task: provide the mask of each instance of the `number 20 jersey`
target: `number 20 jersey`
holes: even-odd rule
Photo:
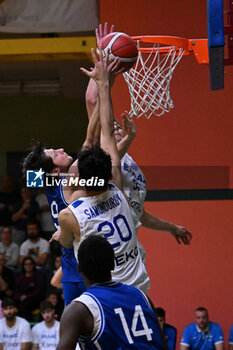
[[[138,241],[136,237],[136,227],[138,223],[138,219],[131,210],[128,203],[123,194],[115,185],[109,183],[109,189],[98,195],[89,197],[83,197],[69,205],[69,209],[73,212],[79,224],[81,236],[81,241],[88,236],[93,235],[99,235],[107,239],[114,249],[115,257],[115,268],[111,275],[113,280],[137,287],[146,293],[149,289],[150,281],[145,266],[139,253]]]

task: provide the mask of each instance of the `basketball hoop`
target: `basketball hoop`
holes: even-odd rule
[[[208,54],[207,39],[188,39],[176,37],[160,36],[132,37],[137,41],[138,57],[135,66],[128,71],[124,73],[124,78],[128,86],[131,99],[131,105],[130,116],[136,115],[138,118],[144,115],[148,120],[152,115],[161,116],[166,112],[169,112],[174,106],[170,93],[170,85],[173,73],[183,55],[186,55],[193,51],[199,63],[208,63]],[[145,47],[145,42],[154,44],[152,47]]]

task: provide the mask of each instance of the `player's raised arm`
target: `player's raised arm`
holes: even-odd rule
[[[93,49],[92,54],[95,65],[94,69],[92,71],[88,71],[82,68],[81,70],[90,77],[94,79],[98,86],[99,92],[100,110],[101,132],[101,146],[104,150],[110,154],[112,159],[113,173],[113,179],[118,186],[122,189],[121,183],[120,160],[119,154],[116,146],[116,142],[114,136],[113,122],[114,120],[110,91],[110,85],[109,81],[112,73],[117,70],[119,63],[118,58],[114,59],[113,61],[109,62],[109,56],[107,53],[106,60],[103,59],[101,49],[100,52],[100,59],[98,60]]]

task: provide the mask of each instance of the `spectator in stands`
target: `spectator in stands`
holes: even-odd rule
[[[159,307],[155,309],[155,312],[162,331],[164,334],[169,350],[175,350],[176,344],[177,331],[176,328],[166,323],[166,317],[165,310],[162,308]]]
[[[13,271],[12,270],[5,266],[6,262],[6,259],[4,255],[2,254],[0,254],[0,298],[1,300],[6,297],[9,297],[13,295],[14,275]]]
[[[32,218],[39,220],[40,218],[40,209],[38,204],[32,197],[32,195],[30,189],[25,187],[22,187],[20,193],[22,198],[15,203],[14,204],[13,213],[12,217],[12,221],[14,225],[12,232],[12,240],[20,246],[24,241],[26,237],[25,230],[26,232],[27,221]]]
[[[48,292],[46,299],[48,301],[53,305],[55,309],[55,313],[54,317],[59,321],[63,312],[64,308],[64,300],[62,300],[58,292],[52,290]]]
[[[48,273],[47,278],[47,282],[46,284],[47,288],[52,290],[59,291],[62,293],[62,284],[60,281],[57,286],[53,286],[50,284],[51,280],[55,274],[61,267],[61,258],[60,256],[57,256],[53,257],[53,266],[50,272]]]
[[[4,316],[2,310],[2,302],[0,299],[0,318],[1,320]]]
[[[2,307],[4,318],[0,320],[0,349],[28,350],[30,349],[32,338],[31,330],[30,325],[26,320],[20,317],[16,316],[17,311],[14,300],[10,298],[7,298],[2,301]]]
[[[198,307],[195,311],[195,316],[196,322],[191,324],[184,329],[183,335],[181,341],[180,350],[192,349],[193,350],[215,350],[213,349],[220,350],[224,350],[224,339],[222,330],[220,326],[216,323],[209,321],[208,310],[203,307]]]
[[[11,228],[8,226],[6,226],[2,228],[1,238],[0,247],[0,254],[4,254],[6,259],[6,266],[14,270],[16,269],[18,265],[19,255],[19,248],[17,244],[13,242],[12,243],[11,234]]]
[[[40,273],[36,271],[36,266],[34,260],[30,257],[25,257],[22,263],[22,272],[17,276],[15,280],[14,293],[14,297],[17,302],[17,304],[20,316],[26,318],[30,323],[32,320],[32,311],[39,307],[40,302],[44,299],[45,289],[44,277]]]
[[[229,350],[233,350],[233,325],[232,325],[230,330],[229,339]]]
[[[27,232],[28,239],[21,245],[20,249],[20,253],[19,264],[21,265],[24,258],[27,256],[31,257],[33,259],[35,263],[37,268],[44,268],[47,266],[50,250],[50,249],[48,241],[40,237],[40,227],[38,221],[32,220],[30,221],[29,221],[26,228]]]
[[[0,228],[3,226],[8,226],[12,225],[11,217],[13,208],[12,204],[19,200],[19,194],[18,192],[14,190],[13,184],[11,178],[7,175],[6,175],[2,177],[1,182],[0,203]]]
[[[59,340],[59,322],[54,319],[55,309],[53,305],[48,301],[43,301],[40,305],[40,309],[42,317],[43,317],[43,321],[34,326],[32,330],[33,343],[32,348],[31,350],[46,349],[48,349],[55,350],[58,344]]]
[[[47,198],[46,193],[42,192],[40,192],[35,196],[35,200],[38,204],[40,208],[40,219],[41,233],[41,237],[49,241],[50,240],[52,235],[55,231],[55,226],[54,228],[53,220],[51,214],[50,209]]]

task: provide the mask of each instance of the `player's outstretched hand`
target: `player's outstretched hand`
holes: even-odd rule
[[[100,49],[99,59],[100,60],[98,60],[93,48],[92,49],[92,55],[95,66],[94,68],[89,71],[85,69],[82,67],[80,68],[82,72],[86,74],[89,78],[93,78],[96,82],[97,84],[109,80],[112,74],[118,70],[119,62],[119,58],[117,57],[115,58],[111,61],[109,61],[109,51],[108,51],[105,59],[103,59],[102,51]]]
[[[59,242],[60,238],[61,231],[59,228],[58,230],[54,232],[50,240],[49,239],[49,243],[50,243],[55,240]]]
[[[121,116],[123,123],[123,128],[125,132],[128,136],[129,137],[134,138],[136,134],[136,125],[132,118],[129,115],[128,111],[124,111],[121,115]]]
[[[112,24],[110,30],[108,30],[108,22],[105,22],[104,26],[104,30],[102,24],[99,24],[99,28],[98,28],[95,30],[97,42],[97,45],[100,50],[101,47],[102,39],[107,35],[113,32],[114,32],[115,28],[114,24],[113,26]]]
[[[174,237],[178,243],[179,244],[181,244],[183,241],[183,244],[188,245],[189,245],[192,238],[192,234],[185,228],[181,226],[177,226],[177,224],[173,230],[171,230],[171,233]]]

